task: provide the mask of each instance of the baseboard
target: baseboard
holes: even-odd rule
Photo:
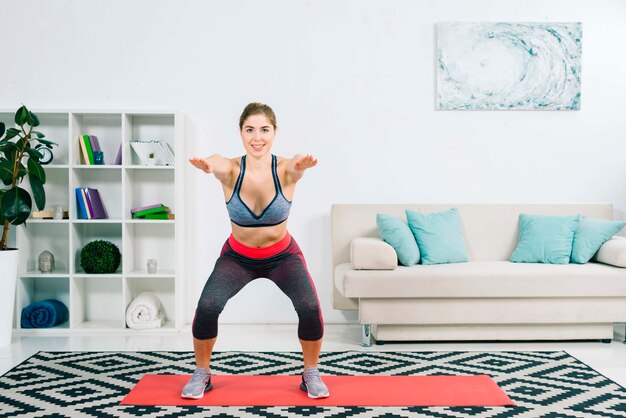
[[[613,323],[606,324],[495,324],[451,325],[389,325],[379,324],[373,327],[372,334],[376,340],[389,341],[443,341],[502,340],[600,340],[613,338]]]

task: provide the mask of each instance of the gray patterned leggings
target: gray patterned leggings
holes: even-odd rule
[[[241,246],[234,242],[232,236],[224,245],[212,273],[208,279],[200,296],[192,326],[192,333],[195,338],[201,340],[216,338],[218,331],[218,318],[228,300],[238,293],[245,285],[258,278],[262,277],[270,279],[290,298],[299,318],[298,336],[301,340],[314,341],[322,338],[324,326],[319,301],[315,287],[307,268],[302,252],[294,239],[289,235],[285,238],[286,248],[275,254],[261,258],[252,258],[250,254],[243,254],[234,250],[233,245],[241,252]]]

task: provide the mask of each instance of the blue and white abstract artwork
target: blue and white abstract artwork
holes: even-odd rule
[[[582,23],[534,23],[500,22],[476,23],[447,22],[437,24],[437,108],[443,110],[580,110],[582,33]]]

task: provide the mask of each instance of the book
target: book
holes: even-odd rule
[[[174,153],[169,143],[168,142],[164,142],[165,147],[171,162],[171,165],[175,165],[175,162]]]
[[[174,157],[170,146],[166,141],[158,140],[130,140],[131,147],[137,156],[141,164],[146,165],[150,154],[154,154],[155,165],[174,165]]]
[[[120,143],[115,161],[115,165],[121,165],[122,163],[122,143]]]
[[[141,144],[137,141],[130,141],[131,148],[135,153],[137,156],[139,160],[140,164],[145,165],[147,164],[147,160],[148,156],[144,151],[141,146]]]
[[[175,214],[164,212],[159,212],[161,213],[157,213],[147,214],[141,217],[143,219],[164,220],[174,220],[175,218]]]
[[[98,138],[94,135],[89,135],[89,139],[92,147],[92,151],[102,151],[100,146]]]
[[[78,139],[79,141],[79,145],[83,159],[83,164],[87,164],[88,165],[90,164],[88,155],[83,136],[79,135]]]
[[[85,191],[84,187],[79,190],[81,191],[81,195],[87,217],[84,219],[92,219],[93,217],[93,215],[90,207],[89,206]]]
[[[88,205],[92,214],[92,218],[97,219],[106,219],[107,215],[102,203],[102,201],[98,190],[91,188],[85,188],[85,193],[88,203]]]
[[[171,162],[163,141],[158,141],[157,144],[163,159],[163,164],[167,165],[171,165]]]
[[[85,203],[82,196],[82,189],[80,188],[76,188],[75,190],[77,202],[77,217],[80,219],[88,219],[87,214],[85,207]]]
[[[89,164],[92,165],[94,164],[93,149],[92,151],[91,143],[89,137],[89,135],[83,135],[83,140],[85,144],[85,147],[87,152]]]
[[[168,213],[170,212],[170,208],[163,205],[159,206],[161,207],[157,207],[140,211],[133,213],[132,217],[137,218],[142,217],[149,214],[160,213]]]
[[[136,212],[144,211],[150,209],[156,208],[164,206],[162,203],[155,203],[157,204],[153,204],[145,206],[137,207],[130,210],[131,214],[138,213]]]

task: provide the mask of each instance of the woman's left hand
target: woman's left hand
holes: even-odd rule
[[[311,168],[317,165],[318,160],[314,158],[311,154],[306,154],[308,155],[301,156],[297,156],[294,160],[294,169],[298,171],[303,171],[309,168]]]

